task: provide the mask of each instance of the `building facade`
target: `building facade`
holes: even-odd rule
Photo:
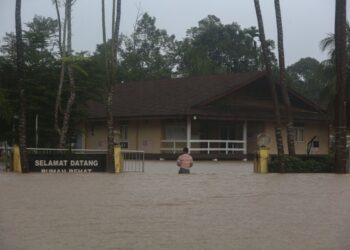
[[[272,154],[276,154],[276,146],[274,128],[275,121],[272,100],[266,74],[261,72],[247,73],[194,77],[178,79],[123,83],[116,86],[114,100],[113,109],[115,120],[115,141],[125,148],[137,150],[143,150],[148,154],[178,154],[184,146],[188,147],[193,155],[245,157],[254,154],[257,148],[257,136],[263,134],[270,139],[269,147]],[[319,107],[292,90],[289,90],[295,128],[295,145],[297,154],[327,154],[329,146],[329,122],[326,113]],[[81,127],[80,134],[80,147],[91,149],[105,149],[107,145],[107,136],[105,108],[103,104],[95,102],[89,102],[88,117]],[[283,124],[286,117],[282,99],[280,93],[279,100]],[[285,152],[287,152],[286,133],[283,129],[283,137]]]

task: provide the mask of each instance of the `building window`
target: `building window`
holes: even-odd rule
[[[294,138],[295,142],[304,142],[304,127],[294,127]]]
[[[125,124],[121,125],[120,126],[120,137],[121,141],[127,141],[128,139],[128,126]]]
[[[126,124],[122,124],[118,127],[120,127],[120,138],[119,143],[122,149],[123,148],[128,148],[128,125]]]

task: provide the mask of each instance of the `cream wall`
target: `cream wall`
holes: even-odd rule
[[[143,121],[139,121],[138,126],[138,150],[142,150],[146,153],[158,153],[160,152],[162,136],[162,128],[161,121],[159,120],[147,120]]]
[[[162,124],[160,120],[142,120],[138,121],[128,121],[128,149],[135,150],[143,150],[147,153],[160,153],[162,137]],[[328,126],[325,124],[308,124],[306,123],[304,127],[304,142],[295,142],[296,154],[306,154],[307,144],[312,138],[313,136],[317,136],[319,138],[320,146],[318,152],[312,151],[311,154],[327,154],[328,152],[329,139]],[[99,124],[87,124],[85,127],[85,148],[90,149],[107,149],[107,133],[106,126],[103,122]],[[256,134],[260,133],[263,129],[271,138],[270,151],[272,155],[277,153],[275,140],[274,123],[256,124],[248,122],[248,153],[252,153],[255,151],[256,139]],[[283,138],[285,153],[288,153],[287,148],[286,130],[283,127]]]
[[[304,142],[295,142],[295,146],[296,154],[307,154],[307,143],[315,136],[317,136],[319,140],[319,151],[311,151],[311,154],[328,154],[329,150],[329,132],[327,124],[317,124],[315,123],[311,124],[305,123],[304,130]],[[271,137],[270,150],[270,154],[277,154],[277,151],[275,135],[274,124],[272,123],[266,123],[265,129],[265,133]],[[285,154],[289,153],[288,152],[286,129],[282,128],[283,141]]]
[[[135,150],[139,150],[138,145],[138,133],[139,121],[131,121],[133,122],[128,122],[128,149]]]
[[[158,153],[160,152],[162,136],[162,128],[160,120],[143,120],[139,121],[132,121],[128,122],[128,149],[135,150],[143,150],[147,153]],[[90,149],[107,149],[107,130],[106,125],[101,123],[102,124],[87,124],[85,127],[85,148]],[[118,129],[118,125],[116,125],[116,129]]]
[[[93,123],[95,124],[87,124],[85,127],[85,148],[88,149],[107,149],[107,131],[106,124],[99,123],[99,124]]]

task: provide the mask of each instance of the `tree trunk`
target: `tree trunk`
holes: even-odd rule
[[[105,58],[106,84],[105,82],[106,99],[106,103],[107,125],[107,150],[108,148],[107,155],[107,172],[113,172],[114,168],[114,142],[112,138],[113,146],[111,146],[111,138],[113,135],[113,129],[114,127],[112,111],[112,98],[113,92],[110,90],[112,85],[111,69],[110,64],[109,55],[107,45],[106,36],[105,13],[105,2],[106,1],[102,0],[102,27],[103,39]],[[115,3],[112,4],[115,6]],[[113,33],[113,27],[112,30]]]
[[[121,13],[121,0],[117,0],[117,13],[115,23],[115,27],[114,34],[115,38],[114,51],[114,57],[115,65],[117,65],[118,46],[119,44],[119,31],[120,27]]]
[[[19,88],[20,107],[19,122],[18,130],[19,134],[20,161],[21,161],[22,170],[24,173],[28,172],[28,165],[26,143],[26,104],[25,94],[24,71],[25,66],[24,61],[24,56],[22,36],[21,17],[21,0],[16,0],[15,18],[16,30],[16,52],[17,80]]]
[[[67,66],[68,76],[70,88],[70,94],[66,104],[65,111],[64,109],[62,124],[60,129],[59,125],[59,121],[58,117],[59,113],[59,109],[61,101],[61,96],[64,78],[65,72],[65,68],[64,57],[67,56],[69,57],[72,56],[72,42],[71,19],[71,14],[72,10],[73,0],[67,0],[65,7],[65,16],[63,44],[61,54],[62,62],[60,80],[58,91],[56,99],[55,112],[55,124],[56,130],[59,134],[59,142],[58,147],[62,148],[66,147],[67,141],[67,134],[69,130],[69,125],[72,108],[74,104],[76,93],[76,86],[75,82],[73,69],[69,63]],[[65,40],[67,40],[67,49],[65,51]],[[67,39],[66,39],[66,31],[67,33]]]
[[[258,23],[260,40],[263,53],[263,58],[270,88],[273,103],[275,118],[275,132],[278,155],[281,158],[284,154],[283,143],[281,126],[281,122],[279,106],[278,97],[277,93],[276,86],[272,79],[272,74],[271,67],[268,55],[269,54],[268,47],[266,42],[264,29],[263,20],[261,12],[259,0],[254,0],[256,12]],[[280,171],[284,172],[283,165],[282,163]]]
[[[278,38],[278,44],[279,66],[279,81],[282,92],[284,102],[286,111],[287,121],[287,138],[289,155],[293,156],[295,155],[294,134],[294,130],[292,114],[289,96],[286,81],[285,57],[284,54],[283,31],[281,12],[279,0],[275,0],[275,6],[276,18]]]
[[[113,84],[108,86],[109,87],[107,91],[107,106],[106,104],[107,112],[107,126],[108,132],[107,136],[108,144],[107,167],[107,171],[110,172],[114,172],[114,133],[114,129],[113,108],[113,92],[114,87]]]
[[[336,0],[335,27],[335,43],[336,65],[336,94],[335,117],[334,123],[335,135],[335,157],[336,169],[337,173],[347,173],[346,163],[347,159],[346,150],[346,136],[347,132],[346,115],[346,110],[347,102],[346,104],[347,82],[347,57],[346,32],[347,34],[346,25],[346,0]]]
[[[72,67],[68,64],[67,66],[69,82],[70,86],[70,95],[67,102],[66,108],[64,113],[63,118],[61,133],[59,144],[59,147],[62,148],[66,146],[67,140],[67,135],[69,128],[69,124],[71,113],[72,107],[74,103],[76,94],[76,89],[75,84],[74,73]],[[71,22],[72,0],[68,0],[66,1],[67,7],[67,54],[68,56],[72,56],[72,39]]]
[[[67,11],[65,11],[65,17],[63,27],[63,40],[62,37],[62,28],[60,14],[59,8],[57,0],[55,0],[56,11],[58,20],[59,32],[59,44],[60,56],[62,61],[61,64],[61,70],[59,84],[57,93],[56,98],[54,116],[54,123],[55,129],[57,132],[60,139],[62,132],[60,126],[60,122],[59,117],[61,111],[62,113],[61,103],[61,99],[63,86],[65,75],[65,66],[64,59],[66,55],[66,40],[67,18]]]

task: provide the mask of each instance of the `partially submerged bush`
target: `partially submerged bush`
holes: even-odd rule
[[[304,156],[296,157],[289,156],[285,156],[281,159],[286,173],[331,173],[335,172],[334,157],[333,155],[328,155],[326,156],[310,156],[308,157]],[[279,161],[277,157],[273,157],[269,163],[269,172],[275,173],[279,171]]]

